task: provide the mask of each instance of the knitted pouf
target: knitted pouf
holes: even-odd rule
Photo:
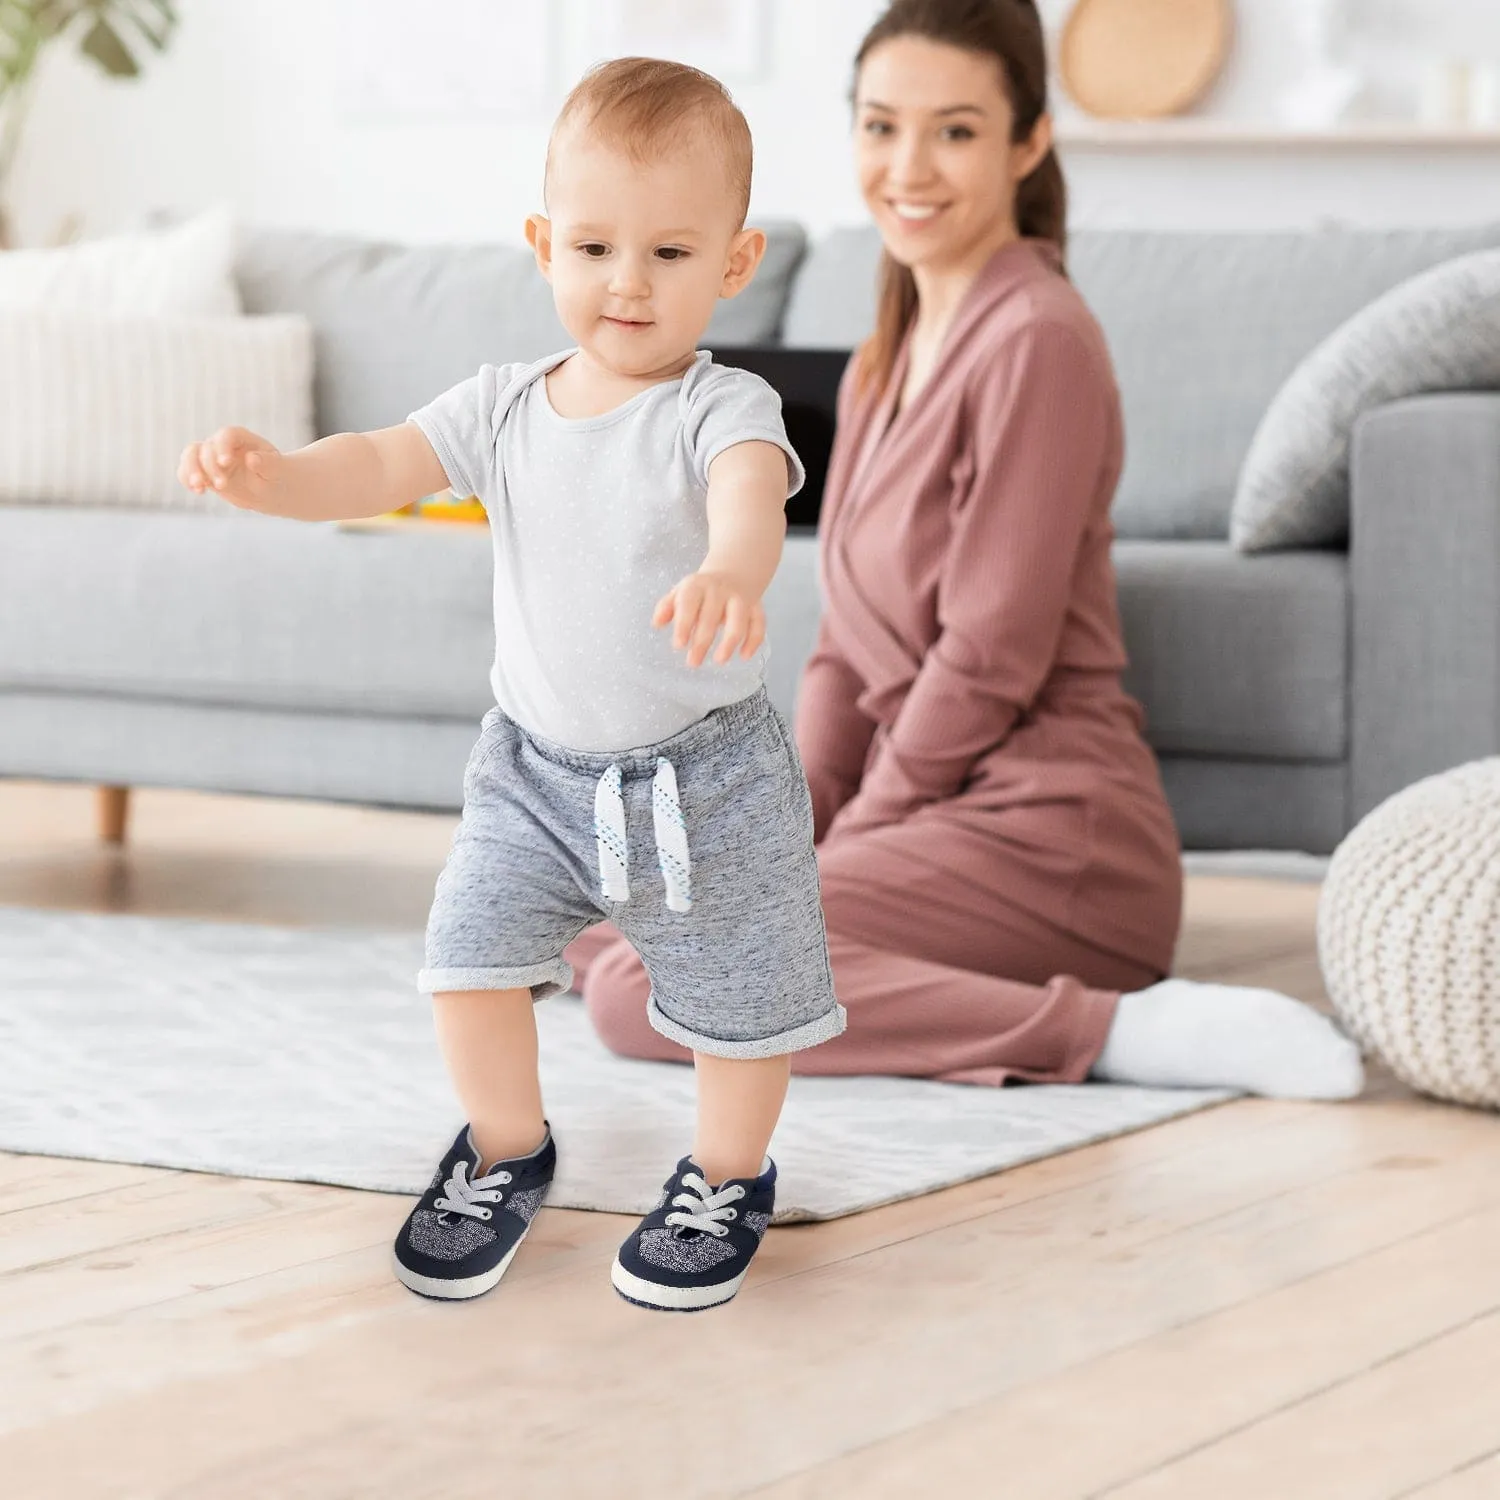
[[[1318,949],[1327,989],[1345,1026],[1364,1046],[1378,1053],[1401,1079],[1415,1089],[1456,1102],[1500,1108],[1500,758],[1474,762],[1410,786],[1371,812],[1336,850],[1322,891],[1318,916]]]

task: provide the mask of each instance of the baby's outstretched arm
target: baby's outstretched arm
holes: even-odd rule
[[[210,490],[239,508],[310,521],[356,519],[392,512],[445,488],[448,482],[442,466],[424,433],[412,423],[372,432],[334,435],[288,454],[244,428],[224,428],[206,441],[190,444],[180,459],[178,479],[197,494]]]
[[[765,615],[761,599],[779,564],[786,533],[787,457],[783,449],[771,442],[755,440],[737,444],[721,453],[710,466],[707,506],[710,532],[709,552],[699,570],[681,581],[658,603],[652,621],[658,628],[674,624],[674,647],[687,650],[688,664],[696,668],[706,659],[717,635],[721,638],[713,659],[721,665],[730,661],[737,650],[747,659],[758,651],[765,638]]]

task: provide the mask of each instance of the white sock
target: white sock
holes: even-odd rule
[[[1330,1100],[1356,1097],[1364,1081],[1360,1050],[1331,1020],[1291,997],[1269,990],[1169,979],[1141,991],[1122,995],[1114,1022],[1090,1076],[1101,1080],[1155,1087],[1233,1088],[1268,1097]]]

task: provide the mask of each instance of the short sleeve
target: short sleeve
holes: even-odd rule
[[[461,496],[476,495],[483,501],[496,494],[500,419],[503,413],[502,399],[517,366],[484,366],[477,375],[457,385],[407,418],[427,436],[455,493]]]
[[[782,401],[773,387],[759,376],[726,366],[707,365],[688,390],[686,421],[694,470],[701,483],[707,488],[709,469],[716,458],[727,449],[744,442],[763,441],[781,448],[788,459],[788,498],[796,494],[805,482],[805,470],[788,438],[782,416]]]

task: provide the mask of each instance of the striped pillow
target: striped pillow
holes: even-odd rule
[[[153,508],[221,512],[225,503],[212,495],[197,496],[178,485],[175,474],[182,447],[228,424],[250,428],[286,450],[313,440],[313,343],[310,325],[302,317],[120,318],[40,309],[0,311],[0,502]]]

